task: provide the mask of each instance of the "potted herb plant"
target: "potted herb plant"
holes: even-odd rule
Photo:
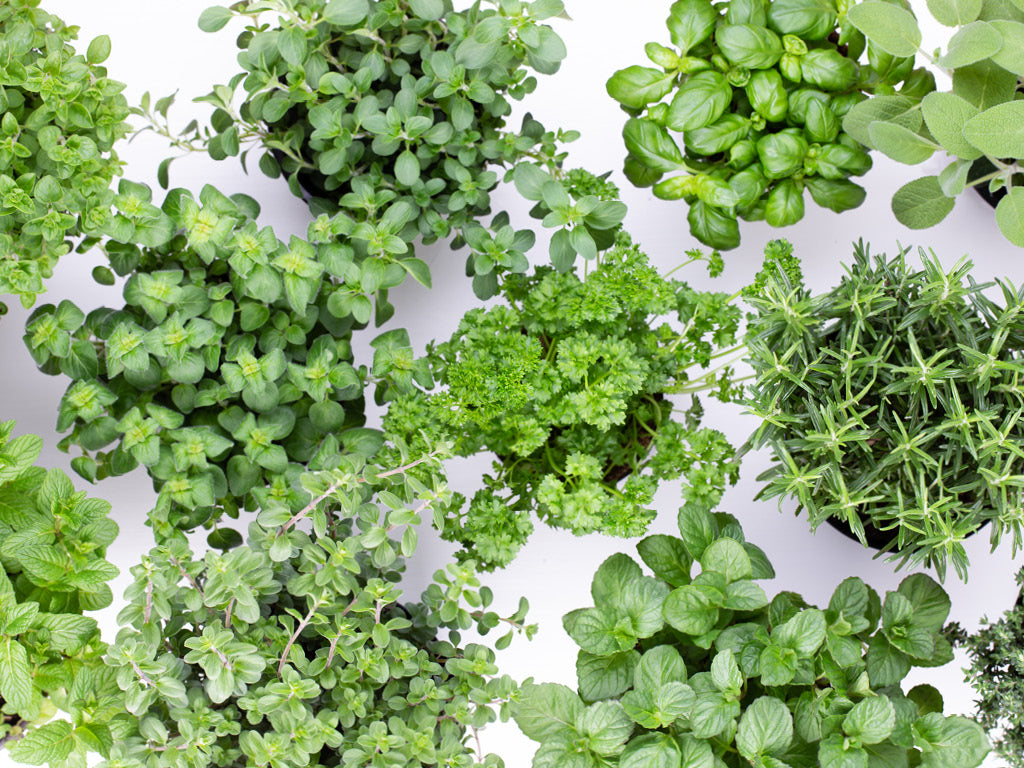
[[[45,470],[36,465],[43,441],[33,434],[13,437],[14,421],[0,423],[0,755],[7,749],[16,760],[34,762],[33,751],[46,744],[53,764],[81,761],[99,745],[108,746],[131,728],[112,674],[102,660],[106,649],[95,618],[83,614],[110,606],[114,597],[107,583],[118,575],[118,569],[106,560],[106,552],[117,536],[118,527],[108,516],[111,504],[76,491],[68,477],[59,469]],[[50,721],[58,710],[68,714],[69,718]]]
[[[427,243],[454,235],[461,246],[464,228],[490,212],[490,193],[501,169],[528,157],[555,157],[555,135],[527,116],[518,132],[506,126],[512,104],[536,88],[534,73],[555,73],[566,50],[560,38],[544,21],[563,12],[562,0],[485,2],[457,11],[450,0],[323,0],[267,4],[248,1],[208,8],[199,19],[202,29],[216,32],[237,15],[249,23],[238,39],[243,72],[201,99],[215,106],[211,131],[194,127],[176,138],[166,123],[167,100],[156,110],[143,110],[152,126],[185,150],[206,149],[216,159],[257,151],[261,169],[270,176],[285,175],[294,194],[311,194],[314,213],[345,210],[366,226],[376,225],[382,207],[391,200],[403,200],[413,211],[402,237],[410,248],[415,238]],[[525,270],[525,262],[492,262],[473,254],[467,263],[478,294],[485,298],[497,289],[491,269]],[[232,100],[240,87],[244,98],[237,110]],[[267,13],[277,14],[274,25],[263,21]]]
[[[330,469],[342,450],[370,456],[381,444],[380,432],[364,427],[364,388],[372,378],[380,388],[408,388],[418,370],[405,330],[390,330],[375,337],[373,366],[355,368],[350,343],[352,331],[367,326],[376,308],[377,318],[388,317],[387,291],[410,273],[425,280],[422,263],[377,236],[402,230],[413,213],[400,201],[384,209],[377,234],[361,230],[346,213],[319,217],[309,225],[309,239],[278,240],[271,229],[257,227],[258,204],[242,194],[229,197],[207,185],[197,200],[186,190],[171,190],[161,208],[153,204],[148,186],[121,181],[113,224],[117,236],[102,243],[114,271],[126,277],[123,307],[82,312],[70,301],[39,307],[29,319],[25,340],[36,362],[47,372],[71,378],[58,415],[58,429],[70,431],[61,447],[80,446],[84,453],[72,461],[74,469],[90,480],[121,474],[143,464],[161,493],[161,503],[149,520],[162,537],[174,529],[213,528],[211,543],[219,547],[240,544],[239,532],[216,526],[223,515],[257,507],[269,497],[284,499],[297,509],[306,503],[294,487],[302,468]]]
[[[526,275],[507,275],[501,283],[504,304],[467,312],[450,340],[433,346],[426,357],[435,382],[444,389],[435,394],[416,393],[391,404],[384,430],[396,434],[450,434],[460,456],[486,451],[495,454],[494,469],[465,510],[445,522],[442,536],[463,545],[461,554],[491,567],[508,565],[532,530],[531,513],[551,526],[583,534],[597,531],[621,537],[643,534],[655,515],[650,503],[660,483],[683,476],[689,498],[714,501],[739,475],[734,450],[720,431],[700,426],[702,408],[697,398],[685,413],[668,396],[708,391],[725,402],[738,395],[729,355],[735,355],[741,312],[726,294],[696,291],[683,282],[660,275],[618,224],[609,230],[610,242],[595,243],[582,221],[555,234],[567,234],[568,264],[573,264],[572,246],[590,237],[591,257],[580,270],[541,266]],[[561,211],[576,208],[595,218],[619,196],[614,186],[584,171],[570,171],[557,179],[534,169],[544,179],[538,215],[550,226],[573,220]],[[722,266],[718,256],[693,251],[684,265],[707,258],[712,274]],[[561,253],[553,240],[552,258]]]
[[[718,249],[736,248],[740,241],[738,220],[765,220],[775,228],[791,225],[803,218],[805,190],[817,204],[839,212],[860,206],[866,191],[849,179],[863,174],[872,166],[864,140],[845,126],[844,115],[870,95],[898,91],[909,104],[935,88],[931,74],[914,68],[913,53],[893,55],[873,42],[865,46],[864,36],[847,19],[848,4],[807,0],[679,0],[672,4],[667,22],[672,47],[651,42],[644,48],[654,67],[634,65],[614,73],[606,88],[630,116],[623,131],[627,152],[625,175],[639,187],[652,186],[656,197],[687,202],[689,230],[699,241]]]
[[[750,447],[770,446],[775,463],[763,476],[762,497],[794,497],[812,526],[834,521],[866,544],[872,543],[903,563],[934,566],[942,577],[950,564],[966,580],[968,561],[962,540],[988,523],[993,547],[1008,533],[1018,547],[1022,533],[1017,513],[1023,500],[1017,483],[1024,440],[1016,382],[1022,371],[1020,313],[1024,295],[1007,282],[999,282],[1001,301],[988,297],[970,277],[971,263],[964,258],[947,272],[934,256],[921,251],[922,268],[912,268],[904,250],[891,259],[859,243],[840,283],[828,292],[812,295],[795,269],[770,273],[762,291],[748,298],[756,312],[749,325],[747,344],[755,379],[749,390],[748,409],[764,421],[748,442]]]
[[[578,692],[560,684],[526,684],[512,713],[525,734],[540,744],[534,764],[602,765],[613,762],[623,768],[655,766],[822,766],[912,765],[964,768],[979,766],[990,748],[982,727],[967,718],[942,715],[943,699],[934,687],[922,684],[904,692],[901,683],[913,666],[938,666],[952,660],[952,647],[941,633],[951,605],[942,587],[923,574],[911,575],[883,599],[856,576],[840,582],[825,610],[810,606],[796,593],[783,591],[770,600],[757,581],[775,575],[762,550],[746,542],[736,518],[690,503],[679,512],[679,537],[658,534],[640,541],[638,551],[653,577],[628,555],[612,555],[596,572],[591,589],[595,605],[565,615],[564,628],[580,648],[577,661]]]
[[[68,27],[62,20],[38,8],[39,0],[11,0],[0,5],[0,50],[2,54],[0,105],[0,294],[13,294],[28,308],[43,291],[43,280],[51,276],[58,258],[77,245],[86,250],[105,230],[111,217],[112,182],[121,172],[121,163],[112,147],[127,134],[128,105],[121,93],[125,85],[109,79],[103,65],[110,52],[110,39],[103,35],[92,41],[83,57],[70,45],[77,38],[77,27]],[[0,301],[0,312],[7,307]]]
[[[1024,105],[1018,100],[1019,78],[1024,71],[1021,47],[1024,12],[1012,4],[994,1],[929,5],[929,10],[939,23],[955,30],[944,48],[933,55],[920,49],[922,37],[915,14],[909,5],[868,0],[849,10],[849,18],[876,46],[894,56],[924,55],[947,79],[948,88],[925,95],[919,102],[897,95],[886,95],[876,102],[859,105],[844,119],[844,128],[862,142],[905,164],[922,164],[936,152],[945,152],[949,162],[938,175],[927,175],[906,183],[893,196],[892,209],[899,222],[915,230],[930,227],[942,221],[953,208],[957,197],[967,188],[979,189],[995,206],[995,220],[1004,237],[1016,246],[1024,246],[1024,192],[1019,161],[1024,153],[1019,137]]]
[[[1024,658],[1020,652],[1024,642],[1024,601],[1019,594],[1015,605],[997,621],[987,622],[976,632],[971,634],[960,632],[959,637],[969,656],[969,667],[965,669],[966,679],[977,693],[975,717],[993,738],[994,750],[1009,768],[1019,768],[1024,762],[1024,725],[1021,721],[1020,706],[1024,681]],[[1024,586],[1024,571],[1017,573],[1017,583]]]
[[[420,518],[446,506],[450,495],[439,467],[443,447],[414,459],[388,447],[372,463],[348,454],[335,469],[303,477],[312,500],[296,513],[289,506],[271,501],[250,526],[248,542],[226,552],[195,556],[183,535],[153,549],[135,569],[121,620],[125,624],[108,654],[136,728],[112,748],[106,766],[141,765],[205,767],[244,762],[302,768],[312,765],[375,764],[384,754],[389,765],[501,765],[496,756],[479,754],[467,737],[505,711],[517,688],[510,678],[498,674],[490,647],[460,640],[460,632],[477,626],[483,634],[503,623],[511,630],[497,645],[506,645],[515,631],[534,632],[523,624],[525,603],[515,615],[503,618],[488,608],[493,594],[479,585],[470,563],[439,570],[419,602],[403,601],[399,583],[406,559],[415,552]]]

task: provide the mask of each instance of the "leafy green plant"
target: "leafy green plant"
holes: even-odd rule
[[[39,307],[29,319],[25,340],[36,362],[48,373],[62,373],[73,379],[61,402],[57,429],[70,431],[60,446],[80,445],[84,453],[71,463],[80,474],[91,480],[124,473],[142,463],[161,493],[161,502],[149,520],[161,537],[171,530],[215,526],[224,512],[236,517],[240,508],[253,509],[270,497],[285,499],[297,510],[308,501],[293,485],[302,468],[331,469],[342,450],[369,456],[381,443],[380,433],[364,427],[364,385],[373,378],[383,399],[391,387],[408,388],[417,369],[406,332],[398,328],[379,335],[371,342],[375,354],[371,368],[353,366],[351,331],[367,326],[375,309],[378,321],[391,315],[386,293],[409,273],[426,281],[423,263],[413,258],[382,257],[378,235],[362,229],[344,213],[311,221],[308,241],[293,236],[287,244],[256,223],[259,206],[244,194],[227,197],[208,185],[197,200],[184,190],[171,190],[161,207],[153,205],[149,188],[122,180],[115,219],[117,239],[102,244],[115,270],[126,277],[123,308],[95,310],[86,315],[69,301]],[[410,207],[397,201],[384,210],[381,226],[396,232],[408,223]],[[213,546],[232,546],[242,539],[236,531],[221,529],[210,534]]]
[[[165,121],[170,100],[142,104],[151,126],[184,150],[206,149],[216,159],[257,151],[261,169],[272,178],[284,174],[293,193],[312,195],[313,212],[348,210],[364,226],[377,226],[383,205],[393,199],[405,200],[414,210],[404,239],[409,247],[416,237],[427,243],[456,234],[455,245],[463,245],[465,229],[490,212],[490,192],[499,179],[497,171],[526,157],[555,158],[555,137],[527,115],[519,132],[505,127],[512,103],[533,91],[537,80],[529,71],[553,74],[566,53],[563,42],[543,21],[564,11],[562,0],[488,0],[456,12],[450,0],[286,0],[282,2],[248,1],[208,8],[199,19],[202,29],[215,32],[237,15],[249,23],[238,39],[243,72],[200,99],[215,106],[211,131],[193,124],[177,137]],[[497,262],[475,248],[466,262],[469,273],[486,277],[493,269],[526,270],[523,258]],[[494,281],[475,282],[481,297],[494,293]],[[239,86],[244,98],[237,111],[233,105]],[[266,13],[276,14],[275,25],[262,21]],[[560,140],[572,140],[573,133],[558,133]],[[166,179],[168,159],[160,171]]]
[[[103,35],[92,41],[83,57],[72,46],[79,29],[38,8],[39,0],[10,0],[0,5],[0,114],[0,293],[16,294],[25,307],[31,307],[58,260],[76,243],[86,250],[110,221],[111,183],[122,166],[112,146],[127,134],[128,105],[121,93],[125,85],[107,78],[105,68],[99,65],[110,55],[110,39]]]
[[[937,666],[952,660],[952,648],[941,632],[951,604],[941,587],[924,574],[911,575],[883,599],[856,576],[840,582],[825,610],[809,606],[797,593],[781,592],[770,601],[757,581],[775,575],[763,552],[745,540],[735,517],[688,503],[679,512],[680,538],[660,534],[641,540],[637,551],[655,576],[651,577],[627,554],[612,555],[596,572],[591,590],[596,607],[579,609],[564,616],[565,629],[581,649],[577,659],[578,693],[560,684],[525,685],[512,714],[525,734],[540,744],[533,765],[618,766],[625,768],[697,767],[834,768],[919,765],[925,768],[971,768],[980,764],[990,748],[982,727],[967,718],[942,715],[942,697],[933,686],[919,685],[905,693],[900,684],[913,666]]]
[[[7,747],[14,759],[31,761],[37,750],[44,749],[53,764],[84,764],[87,752],[107,752],[116,735],[128,727],[112,672],[101,661],[106,648],[95,620],[82,613],[107,607],[113,600],[107,583],[119,573],[104,555],[118,533],[117,525],[107,517],[111,505],[75,490],[66,474],[57,469],[47,471],[35,465],[43,445],[36,435],[13,437],[14,421],[0,422],[0,708],[0,749]],[[71,719],[52,719],[58,712],[67,714]]]
[[[644,49],[655,67],[631,66],[614,73],[606,88],[630,116],[623,132],[627,152],[625,175],[639,187],[653,186],[655,196],[669,200],[683,199],[689,206],[687,217],[692,235],[712,248],[733,249],[740,243],[738,220],[765,220],[775,228],[794,224],[804,216],[804,190],[819,205],[839,212],[860,206],[866,191],[850,180],[872,167],[864,142],[845,127],[844,116],[870,94],[892,94],[898,85],[905,101],[917,100],[935,87],[931,74],[913,68],[913,55],[893,56],[872,43],[867,46],[867,62],[862,61],[865,39],[846,19],[847,3],[813,0],[679,0],[672,4],[667,22],[673,48],[651,42]]]
[[[943,578],[949,562],[965,580],[968,562],[962,539],[989,523],[993,547],[1011,532],[1015,551],[1022,543],[1021,441],[1024,436],[1020,392],[1022,328],[1020,322],[1024,293],[1000,280],[1001,303],[987,297],[970,277],[971,263],[963,258],[947,273],[935,257],[921,251],[922,269],[911,270],[904,250],[891,260],[883,254],[875,256],[860,242],[841,282],[829,292],[812,296],[797,272],[771,274],[760,295],[749,298],[757,313],[748,333],[749,358],[756,375],[747,406],[764,423],[749,440],[752,447],[770,445],[776,464],[760,478],[768,481],[759,496],[793,496],[814,527],[829,519],[849,529],[864,543],[874,533],[884,536],[884,549],[904,563],[933,565]]]
[[[533,530],[532,512],[549,525],[583,534],[597,531],[618,536],[640,536],[655,516],[650,505],[660,482],[684,476],[689,497],[714,500],[739,476],[735,452],[720,431],[700,426],[702,408],[697,398],[681,419],[668,395],[686,395],[709,390],[725,402],[739,394],[730,365],[742,313],[727,294],[696,291],[683,282],[661,276],[618,224],[625,211],[614,186],[584,171],[570,171],[557,180],[533,165],[515,170],[517,187],[538,190],[539,214],[563,236],[564,248],[552,240],[552,266],[538,267],[529,275],[510,274],[501,281],[504,304],[467,311],[450,340],[430,347],[426,360],[441,391],[433,395],[417,392],[393,403],[385,420],[385,432],[406,435],[450,434],[458,456],[487,451],[496,455],[493,471],[467,507],[446,521],[441,535],[464,546],[459,558],[470,557],[488,567],[507,566]],[[721,268],[720,256],[693,251],[684,265],[706,259],[712,273]],[[572,269],[577,247],[587,258],[580,273]],[[587,221],[608,225],[592,234]],[[573,208],[584,213],[569,227]],[[677,323],[660,322],[671,314]]]
[[[977,693],[975,718],[988,730],[993,739],[995,751],[1010,768],[1020,768],[1024,763],[1024,727],[1020,714],[1024,705],[1024,655],[1020,652],[1024,644],[1024,601],[1019,595],[1016,604],[996,622],[987,622],[975,633],[962,636],[963,645],[969,654],[970,666],[965,669],[966,679]],[[1017,584],[1024,586],[1024,570],[1017,574]]]
[[[138,731],[115,746],[108,766],[219,766],[239,764],[285,768],[350,765],[502,765],[495,756],[474,755],[467,738],[496,717],[492,705],[504,710],[516,687],[507,676],[498,676],[493,651],[477,643],[462,643],[461,632],[474,627],[485,634],[505,622],[512,629],[496,645],[505,646],[515,631],[534,632],[522,624],[527,605],[505,620],[489,609],[493,594],[479,584],[470,563],[438,570],[419,602],[403,602],[399,585],[406,558],[415,552],[421,515],[442,511],[451,498],[440,469],[443,445],[415,460],[388,447],[372,465],[349,453],[334,470],[304,475],[302,481],[312,500],[298,512],[272,501],[249,527],[249,543],[224,553],[195,557],[182,535],[152,550],[134,569],[121,631],[109,655]]]
[[[1001,197],[996,208],[996,222],[1005,238],[1016,245],[1024,247],[1024,192],[1020,159],[1024,157],[1021,128],[1024,123],[1024,103],[1019,100],[1019,77],[1024,74],[1024,9],[998,0],[959,0],[928,4],[929,11],[940,24],[956,29],[944,49],[931,54],[921,50],[921,32],[910,4],[866,0],[850,10],[849,21],[861,29],[874,46],[894,56],[922,55],[951,80],[951,89],[927,94],[921,99],[895,93],[856,107],[844,120],[844,129],[863,143],[901,162],[912,165],[924,162],[938,150],[947,153],[949,163],[938,175],[927,175],[904,184],[894,195],[891,208],[899,221],[914,230],[931,227],[943,220],[954,207],[956,197],[967,188],[983,185]]]

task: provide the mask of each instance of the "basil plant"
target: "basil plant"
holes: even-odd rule
[[[941,631],[950,609],[949,597],[938,584],[923,574],[912,575],[883,597],[856,576],[840,582],[824,610],[810,605],[794,592],[782,591],[770,600],[759,582],[775,575],[763,551],[746,541],[736,518],[692,503],[679,510],[679,537],[658,534],[638,543],[639,555],[653,575],[625,553],[611,556],[597,569],[591,590],[595,605],[568,613],[562,623],[580,648],[576,666],[579,691],[557,684],[525,684],[512,714],[525,734],[540,744],[532,765],[536,768],[564,765],[576,768],[823,768],[975,768],[991,749],[981,725],[964,717],[942,715],[943,698],[933,686],[923,683],[905,691],[902,682],[913,667],[934,667],[953,660],[952,646]]]
[[[865,44],[864,36],[846,20],[845,3],[813,0],[679,0],[672,4],[667,22],[671,47],[652,42],[644,48],[654,67],[634,65],[619,71],[607,82],[607,91],[630,115],[623,132],[627,152],[625,174],[635,186],[652,186],[656,197],[687,202],[690,231],[699,241],[718,249],[736,248],[740,241],[738,220],[764,220],[776,228],[794,224],[805,215],[805,190],[816,204],[840,212],[860,206],[866,191],[849,179],[863,174],[872,166],[865,144],[843,127],[843,119],[852,107],[872,95],[899,93],[913,102],[935,87],[931,74],[913,68],[913,57],[892,55],[874,43]]]
[[[947,154],[945,167],[937,174],[928,174],[907,183],[894,194],[891,208],[899,221],[914,230],[931,227],[943,220],[954,207],[956,198],[967,188],[976,188],[995,205],[995,220],[1003,236],[1013,244],[1024,247],[1024,171],[1019,163],[1024,156],[1024,102],[1019,100],[1019,81],[1024,72],[1024,9],[1001,0],[947,0],[927,5],[933,17],[942,25],[955,29],[945,48],[934,56],[921,50],[922,34],[910,5],[869,0],[851,9],[849,18],[875,46],[893,56],[911,57],[920,52],[951,78],[951,89],[929,93],[920,100],[894,93],[854,108],[844,121],[844,128],[860,141],[904,164],[920,164],[938,152]]]

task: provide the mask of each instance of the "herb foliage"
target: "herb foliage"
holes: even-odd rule
[[[508,565],[533,530],[532,513],[546,524],[581,534],[596,532],[619,536],[640,536],[655,516],[650,504],[660,483],[684,476],[687,497],[714,502],[739,475],[735,451],[720,431],[700,426],[702,408],[696,397],[680,419],[671,397],[709,390],[723,402],[739,396],[729,356],[736,353],[741,313],[728,294],[696,291],[683,282],[661,276],[618,224],[625,211],[614,186],[584,171],[571,171],[555,178],[530,165],[529,179],[544,177],[539,205],[545,223],[566,234],[564,251],[552,240],[553,266],[540,266],[528,275],[508,274],[500,283],[504,304],[467,311],[450,340],[430,347],[426,360],[441,391],[433,395],[417,392],[392,404],[384,424],[391,434],[451,435],[458,455],[469,456],[484,450],[496,455],[493,471],[465,509],[446,521],[441,535],[464,546],[461,554],[492,568]],[[706,259],[713,272],[721,267],[720,257],[693,251],[687,263]],[[587,258],[579,273],[573,267],[576,245]],[[590,212],[574,222],[561,208]],[[516,168],[516,184],[522,188],[526,174]],[[588,219],[608,227],[588,229]]]
[[[421,516],[440,512],[451,499],[439,466],[446,449],[442,445],[416,459],[387,447],[372,464],[348,453],[333,470],[306,475],[301,479],[312,500],[298,512],[272,500],[250,526],[248,543],[226,552],[195,556],[181,535],[152,550],[135,569],[120,632],[109,656],[138,730],[115,746],[106,767],[200,767],[242,764],[288,768],[319,766],[501,765],[496,756],[475,755],[467,737],[496,718],[517,689],[511,679],[498,675],[493,651],[478,643],[461,641],[461,633],[474,627],[484,634],[504,623],[511,629],[496,645],[505,646],[515,631],[534,632],[522,624],[527,604],[505,619],[489,609],[493,594],[478,582],[471,563],[438,569],[419,602],[404,601],[399,585],[406,558],[414,553]]]
[[[43,280],[51,276],[57,260],[75,244],[85,251],[105,230],[111,218],[112,180],[122,172],[113,145],[127,134],[128,104],[121,94],[124,84],[108,79],[102,63],[110,54],[110,39],[104,35],[92,41],[83,57],[72,46],[79,29],[38,8],[39,0],[6,0],[0,7],[0,167],[0,294],[14,294],[29,308],[44,289]]]
[[[488,0],[456,12],[450,0],[287,0],[279,2],[250,1],[208,8],[199,19],[204,31],[217,31],[236,15],[248,22],[238,41],[243,72],[198,100],[215,106],[211,130],[192,125],[176,137],[166,122],[168,99],[142,108],[152,127],[184,150],[206,149],[216,159],[258,151],[260,168],[273,178],[284,174],[293,193],[311,195],[314,213],[347,210],[364,227],[378,227],[383,205],[394,198],[411,206],[410,227],[402,235],[408,249],[416,238],[428,243],[455,235],[454,246],[470,243],[467,269],[481,298],[495,293],[492,270],[524,271],[528,265],[522,257],[494,260],[496,252],[478,247],[482,218],[490,213],[490,192],[499,180],[498,171],[528,157],[551,162],[558,156],[555,140],[571,141],[575,132],[550,133],[528,115],[517,132],[506,125],[512,101],[521,99],[536,88],[535,73],[554,74],[566,52],[560,37],[543,21],[563,13],[562,0]],[[233,105],[240,87],[244,98],[237,111]],[[276,24],[263,21],[266,13],[276,13]],[[160,169],[165,180],[169,160]]]
[[[759,496],[794,497],[814,528],[830,517],[848,528],[863,542],[870,527],[890,537],[885,549],[903,563],[934,566],[942,578],[949,563],[966,580],[968,561],[962,540],[988,523],[993,547],[1010,533],[1015,550],[1022,545],[1021,440],[1021,315],[1024,293],[1000,280],[1001,302],[988,298],[970,277],[971,263],[964,258],[947,272],[934,257],[921,252],[922,269],[911,269],[903,250],[895,258],[872,254],[861,242],[840,283],[827,293],[812,295],[796,271],[770,273],[761,295],[748,297],[757,312],[748,332],[749,359],[756,375],[747,406],[764,423],[749,440],[752,447],[770,445],[776,464],[760,478],[767,481]]]
[[[938,23],[955,30],[943,50],[921,51],[921,32],[911,6],[868,0],[851,9],[849,18],[876,46],[896,56],[912,56],[919,52],[952,81],[951,90],[931,92],[918,99],[892,94],[853,109],[844,122],[844,128],[862,142],[904,164],[915,165],[926,161],[936,152],[945,152],[949,162],[938,175],[926,175],[904,184],[893,196],[892,209],[898,221],[915,230],[930,227],[942,221],[953,209],[957,196],[967,188],[986,185],[989,192],[1005,192],[996,206],[995,220],[1003,236],[1015,245],[1024,247],[1024,191],[1021,187],[1021,160],[1024,156],[1020,127],[1024,118],[1024,102],[1018,101],[1019,79],[1024,73],[1024,11],[1014,4],[990,0],[928,4],[929,11]]]
[[[987,622],[976,632],[961,638],[969,655],[970,665],[965,669],[966,679],[977,693],[975,718],[987,729],[993,739],[995,751],[1009,768],[1019,768],[1024,765],[1024,725],[1020,714],[1024,705],[1024,656],[1021,651],[1024,646],[1024,602],[1019,596],[1016,604],[997,621]],[[1017,582],[1024,587],[1024,571],[1017,573]]]
[[[70,431],[60,446],[80,445],[84,453],[71,463],[88,480],[100,479],[144,465],[162,496],[149,521],[161,537],[173,530],[215,526],[224,512],[232,516],[276,498],[299,510],[308,500],[294,485],[303,468],[331,469],[342,451],[371,455],[381,444],[380,432],[364,428],[364,387],[372,378],[383,398],[390,387],[407,388],[417,371],[407,333],[399,328],[379,335],[371,342],[375,354],[371,366],[355,368],[350,341],[352,332],[393,312],[386,293],[409,273],[426,280],[422,261],[379,254],[380,240],[344,213],[311,221],[308,239],[293,237],[286,244],[256,222],[260,207],[247,195],[226,196],[208,185],[196,200],[187,190],[171,190],[161,208],[153,204],[147,186],[122,181],[116,202],[116,239],[102,244],[115,270],[126,277],[123,307],[84,313],[69,301],[39,307],[30,318],[24,338],[36,362],[48,373],[62,373],[72,380],[61,402],[57,429]],[[385,208],[380,226],[395,233],[409,223],[410,207],[397,201]],[[234,546],[242,536],[224,528],[210,535],[213,546]]]
[[[573,611],[564,617],[565,629],[580,647],[577,663],[578,691],[556,684],[525,685],[512,714],[525,734],[540,744],[533,765],[616,766],[631,768],[709,767],[834,768],[919,765],[928,768],[971,768],[980,764],[990,748],[981,726],[964,717],[942,715],[942,696],[932,686],[920,685],[905,693],[900,684],[913,666],[938,666],[952,660],[952,648],[941,632],[951,604],[940,586],[922,573],[908,577],[883,599],[856,576],[842,581],[824,610],[808,605],[798,594],[783,591],[770,600],[757,581],[775,575],[763,551],[746,541],[735,517],[689,503],[679,513],[680,537],[656,534],[641,541],[637,550],[653,577],[625,553],[611,556],[596,572],[591,590],[596,606]]]
[[[107,645],[102,641],[96,620],[82,613],[107,607],[113,600],[108,583],[119,571],[104,558],[119,529],[108,516],[110,504],[75,490],[69,478],[59,469],[47,471],[35,465],[43,443],[35,434],[13,437],[14,421],[0,422],[0,709],[0,749],[7,747],[13,759],[39,764],[38,755],[54,765],[84,765],[87,752],[108,751],[116,735],[128,728],[112,673],[102,662]],[[68,715],[70,719],[53,719],[58,712]]]
[[[651,42],[644,48],[654,67],[634,65],[614,73],[606,89],[630,116],[623,132],[627,152],[625,175],[639,187],[652,186],[656,197],[687,202],[690,231],[699,241],[718,249],[736,248],[740,241],[738,218],[750,221],[765,220],[775,228],[794,224],[803,217],[805,189],[816,204],[839,212],[860,206],[866,192],[849,177],[862,175],[872,166],[862,137],[846,127],[843,119],[853,106],[873,94],[903,94],[889,98],[915,101],[934,88],[934,78],[923,70],[913,70],[913,54],[892,55],[874,43],[865,46],[865,38],[846,18],[847,4],[809,0],[679,0],[672,4],[667,22],[672,48]]]

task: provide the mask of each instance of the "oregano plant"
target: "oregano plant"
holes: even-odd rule
[[[415,238],[427,244],[454,235],[456,246],[467,242],[466,227],[481,228],[490,209],[490,194],[502,170],[527,157],[554,159],[557,140],[572,140],[574,132],[551,133],[527,115],[518,131],[506,125],[513,103],[533,91],[538,81],[532,72],[552,74],[566,53],[561,39],[544,21],[564,12],[562,0],[487,0],[456,11],[451,0],[287,0],[283,2],[248,1],[206,9],[199,20],[200,27],[213,33],[238,16],[246,21],[245,31],[237,38],[243,72],[199,99],[214,106],[211,129],[192,124],[178,135],[167,124],[168,99],[143,103],[140,113],[180,150],[206,150],[216,159],[239,155],[244,163],[254,150],[261,169],[271,177],[285,176],[293,193],[310,197],[313,213],[347,210],[364,227],[377,227],[385,203],[397,198],[411,206],[410,228],[403,236],[409,248]],[[469,274],[485,277],[493,270],[525,271],[522,258],[491,260],[494,254],[473,247],[467,263]],[[494,281],[485,279],[474,282],[480,296],[494,294]],[[170,159],[160,167],[164,181]]]
[[[929,684],[903,691],[902,682],[913,666],[933,667],[952,661],[952,648],[942,631],[950,609],[949,597],[930,577],[915,573],[882,597],[856,576],[841,581],[825,609],[814,608],[793,592],[780,592],[771,600],[757,582],[775,575],[763,551],[746,541],[735,517],[692,502],[679,509],[679,537],[657,534],[638,543],[639,556],[653,575],[625,553],[611,556],[597,569],[591,590],[595,605],[568,613],[562,623],[580,649],[576,664],[578,690],[552,683],[524,685],[512,714],[525,734],[540,744],[533,765],[617,766],[630,768],[681,766],[791,768],[918,765],[928,768],[971,768],[980,765],[990,748],[982,727],[966,717],[942,715],[942,696]]]
[[[112,672],[102,661],[106,648],[95,619],[83,614],[110,606],[113,597],[108,584],[119,572],[106,558],[106,552],[117,536],[118,526],[109,518],[110,504],[75,490],[68,476],[58,469],[46,470],[36,465],[43,443],[36,435],[14,436],[14,421],[0,422],[0,707],[0,755],[6,747],[14,759],[39,764],[40,749],[51,765],[84,765],[86,753],[105,753],[129,725]]]
[[[93,39],[83,56],[72,47],[79,30],[39,8],[39,0],[9,0],[0,5],[0,159],[0,294],[13,294],[28,308],[44,290],[43,280],[51,276],[58,259],[76,245],[86,250],[105,230],[111,218],[112,184],[122,167],[113,146],[128,133],[128,105],[121,93],[125,84],[109,79],[102,63],[109,56],[111,44],[106,35]]]
[[[61,402],[57,428],[68,433],[61,447],[79,446],[83,452],[71,465],[90,481],[145,466],[162,496],[149,522],[162,537],[175,528],[215,527],[224,513],[234,516],[276,497],[299,509],[306,500],[294,487],[303,468],[332,468],[342,450],[370,456],[381,444],[380,432],[364,427],[364,386],[375,380],[381,399],[393,388],[408,388],[418,371],[405,330],[389,330],[372,340],[373,365],[355,367],[350,342],[352,331],[391,314],[386,292],[410,273],[425,280],[422,262],[412,258],[378,259],[381,243],[344,213],[320,216],[309,224],[308,239],[292,237],[287,244],[256,222],[260,207],[246,195],[227,196],[207,185],[197,199],[185,190],[172,190],[158,208],[147,186],[121,181],[112,238],[102,246],[116,272],[126,277],[123,307],[82,312],[70,301],[39,307],[29,319],[24,340],[42,370],[72,379]],[[410,208],[396,201],[383,214],[382,225],[398,232],[409,222]],[[211,544],[230,547],[242,540],[238,531],[223,529],[212,532]]]
[[[505,619],[489,608],[494,595],[477,581],[471,562],[439,568],[418,602],[405,598],[399,585],[407,558],[415,552],[421,519],[442,513],[451,498],[439,465],[447,449],[442,445],[416,458],[389,446],[372,463],[347,453],[332,470],[305,475],[300,479],[311,501],[298,511],[271,499],[249,527],[248,542],[224,553],[194,554],[183,535],[174,537],[150,552],[132,571],[134,576],[120,620],[124,626],[109,654],[136,729],[114,747],[106,766],[219,766],[233,764],[295,768],[349,765],[502,765],[497,756],[478,754],[472,734],[505,711],[517,688],[509,677],[498,675],[493,649],[462,640],[461,633],[472,628],[484,634],[504,623],[510,630],[496,645],[505,646],[515,631],[534,632],[523,623],[526,605]]]

